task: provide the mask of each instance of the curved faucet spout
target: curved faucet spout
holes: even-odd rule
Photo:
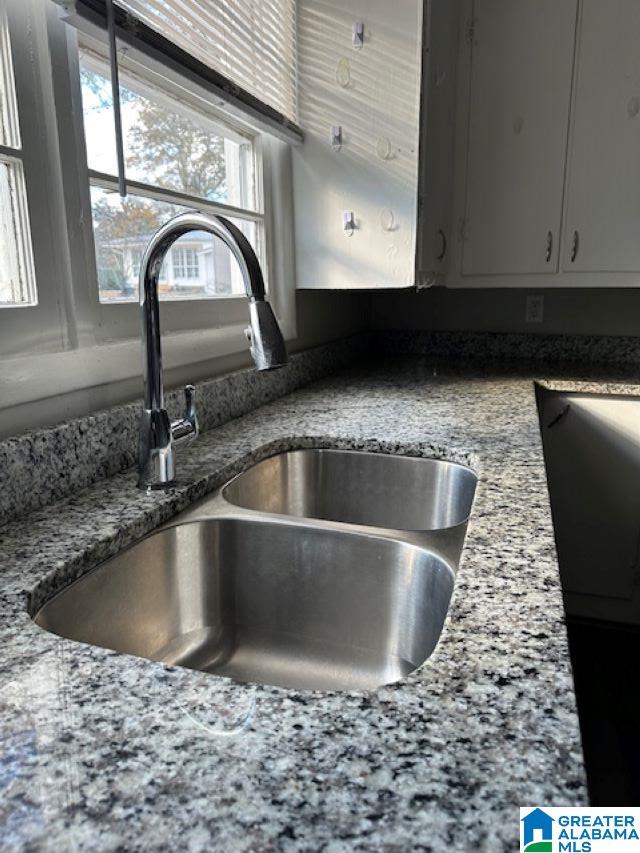
[[[259,371],[283,366],[287,361],[286,348],[275,316],[265,297],[265,286],[259,262],[248,240],[238,227],[222,216],[209,216],[193,212],[182,214],[170,220],[158,230],[148,245],[142,260],[139,283],[144,363],[144,408],[141,420],[139,442],[139,487],[144,489],[165,488],[175,483],[175,444],[195,438],[198,432],[193,385],[185,388],[186,405],[184,417],[171,422],[165,408],[159,314],[158,283],[163,262],[169,249],[178,238],[191,231],[205,231],[222,240],[230,250],[238,263],[249,303],[249,326],[246,331],[252,357]]]

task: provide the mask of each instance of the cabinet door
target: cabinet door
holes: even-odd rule
[[[462,271],[464,275],[539,273],[557,271],[572,74],[577,0],[476,0],[474,7],[469,114],[466,203]]]
[[[640,3],[636,0],[616,0],[612,3],[601,0],[583,0],[578,42],[576,91],[569,170],[568,213],[563,268],[567,270],[624,272],[640,270],[640,12]]]
[[[459,0],[433,0],[424,6],[428,18],[424,31],[428,39],[428,61],[423,65],[420,155],[420,177],[421,191],[418,197],[418,221],[417,268],[424,283],[432,281],[437,275],[447,272],[451,243],[450,227],[452,214],[456,112],[456,70],[458,58],[459,26],[461,17]]]

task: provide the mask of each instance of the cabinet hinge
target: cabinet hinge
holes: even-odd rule
[[[464,242],[468,239],[469,227],[468,219],[464,217],[460,217],[458,224],[458,234],[460,242]]]

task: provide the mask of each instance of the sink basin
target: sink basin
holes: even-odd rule
[[[417,531],[443,529],[466,523],[470,514],[477,478],[470,469],[454,463],[430,459],[354,451],[312,449],[286,452],[264,460],[232,480],[222,491],[223,498],[232,504],[245,509],[291,516],[313,518],[392,529]]]
[[[34,619],[41,627],[67,638],[151,659],[250,681],[296,688],[335,689],[368,689],[403,678],[427,660],[439,639],[455,580],[447,562],[425,548],[391,538],[283,520],[221,518],[175,524],[157,531],[76,581],[43,606]],[[233,482],[234,495],[253,494],[260,504],[268,498],[267,481],[274,485],[278,509],[305,511],[311,499],[303,481],[307,470],[320,486],[321,499],[308,507],[314,512],[334,512],[398,523],[402,516],[393,504],[399,493],[395,484],[386,511],[381,488],[363,492],[367,509],[357,515],[353,501],[375,463],[371,459],[360,465],[350,454],[302,453],[268,463]],[[420,484],[430,483],[418,512],[405,494],[401,503],[413,523],[446,524],[464,516],[465,503],[453,486],[464,483],[464,469],[418,466],[413,478],[408,471],[404,480],[414,497]],[[347,496],[340,502],[337,488],[329,488],[322,469],[338,464]],[[437,511],[434,495],[440,495],[445,505]]]
[[[302,450],[283,453],[260,462],[216,492],[195,502],[173,521],[76,581],[44,605],[34,617],[38,625],[63,637],[151,659],[253,682],[303,689],[369,689],[401,679],[421,665],[435,649],[447,613],[477,479],[470,469],[450,462],[342,450]]]

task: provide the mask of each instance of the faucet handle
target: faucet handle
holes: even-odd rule
[[[185,399],[185,411],[184,418],[193,423],[197,431],[197,417],[195,396],[196,396],[195,388],[192,384],[187,384],[184,389]]]
[[[172,436],[175,442],[179,443],[188,439],[194,440],[199,435],[199,428],[195,397],[195,387],[189,384],[184,387],[185,403],[184,414],[182,418],[173,422],[171,426],[172,432]]]

